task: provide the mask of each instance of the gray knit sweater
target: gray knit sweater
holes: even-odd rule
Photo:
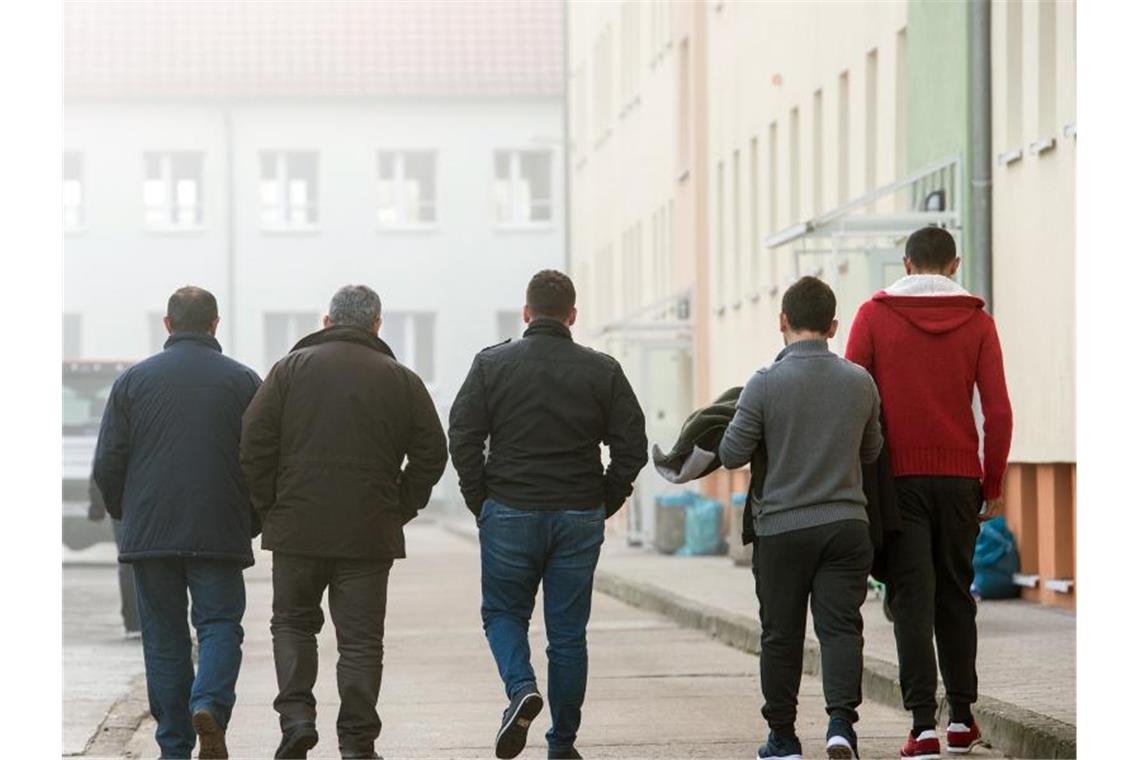
[[[755,373],[746,384],[738,402],[736,412],[723,437],[719,452],[724,467],[735,468],[747,464],[761,439],[766,443],[768,464],[761,495],[752,495],[758,536],[772,535],[848,519],[867,521],[860,463],[875,461],[881,449],[880,400],[874,381],[864,369],[830,352],[826,340],[803,340],[788,345],[770,366]]]

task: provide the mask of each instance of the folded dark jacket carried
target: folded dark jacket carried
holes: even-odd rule
[[[667,454],[656,444],[652,448],[652,457],[655,468],[665,479],[674,484],[686,483],[706,476],[720,468],[719,447],[726,428],[733,418],[742,387],[734,387],[721,394],[710,404],[694,411],[684,422],[677,440]],[[885,545],[901,530],[901,519],[891,472],[889,451],[885,443],[877,461],[862,466],[864,493],[867,499],[869,530],[875,553],[871,575],[880,581],[887,582]],[[747,546],[756,538],[753,516],[753,500],[761,495],[767,464],[766,451],[762,441],[750,460],[751,476],[743,521],[742,540]]]

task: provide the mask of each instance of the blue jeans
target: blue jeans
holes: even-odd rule
[[[553,724],[546,736],[550,749],[566,749],[573,746],[581,720],[581,709],[585,696],[588,663],[586,629],[590,613],[593,579],[604,535],[604,509],[589,510],[527,511],[513,509],[489,499],[483,505],[479,519],[482,572],[482,617],[484,629],[509,699],[523,689],[537,685],[530,659],[528,629],[540,580],[543,586],[548,665],[547,700],[550,706]]]
[[[192,713],[200,709],[208,710],[222,728],[227,726],[235,700],[235,686],[240,667],[243,632],[241,621],[245,608],[245,589],[241,563],[228,561],[173,558],[139,560],[133,563],[139,607],[150,710],[157,723],[155,735],[162,758],[190,758],[197,737],[191,722]],[[187,614],[187,590],[191,598],[190,616],[199,644],[198,670],[195,675]]]

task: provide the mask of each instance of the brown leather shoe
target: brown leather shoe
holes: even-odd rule
[[[199,752],[198,757],[202,760],[227,760],[229,756],[225,741],[225,730],[219,726],[213,715],[207,710],[201,709],[195,711],[192,716],[192,725],[198,737]]]

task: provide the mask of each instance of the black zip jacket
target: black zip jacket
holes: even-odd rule
[[[179,332],[168,338],[163,351],[129,368],[115,381],[103,415],[93,466],[93,476],[112,518],[123,520],[119,560],[127,562],[148,558],[183,557],[232,560],[252,566],[251,538],[259,529],[238,460],[242,415],[261,382],[255,372],[222,354],[216,339],[203,333]]]
[[[543,510],[605,508],[607,517],[617,512],[631,492],[634,480],[648,460],[644,415],[619,363],[612,357],[574,343],[568,327],[553,319],[534,319],[521,339],[495,345],[478,353],[450,411],[450,450],[466,505],[477,517],[486,497],[516,509]],[[609,447],[610,463],[603,471],[599,444]],[[485,457],[485,443],[490,438],[489,452]]]

